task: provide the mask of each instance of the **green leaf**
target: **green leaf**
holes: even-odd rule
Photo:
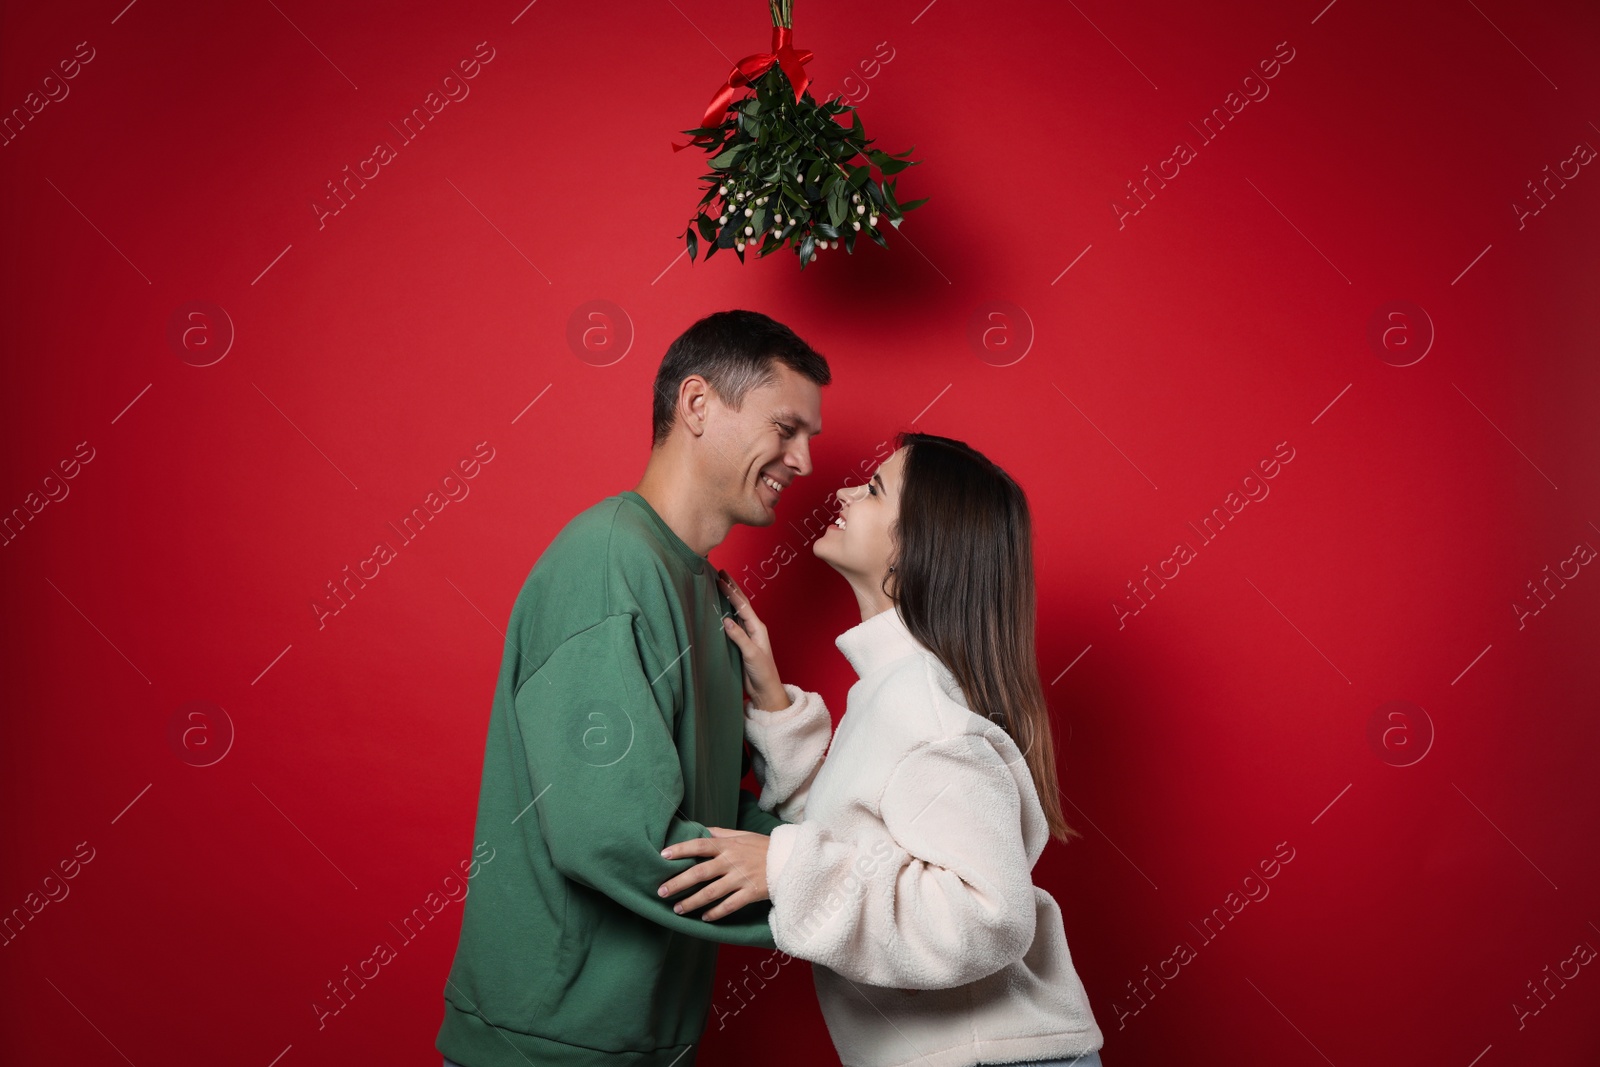
[[[716,219],[703,214],[698,216],[696,222],[701,236],[708,241],[715,241],[718,224]]]
[[[929,198],[922,198],[900,205],[902,213],[910,211],[926,203]]]
[[[829,221],[833,227],[839,227],[845,219],[848,206],[841,195],[829,198],[828,209]]]
[[[849,186],[853,189],[859,190],[870,178],[871,170],[869,166],[863,165],[849,168],[851,172],[848,181]]]
[[[890,159],[880,165],[880,171],[885,176],[890,176],[896,174],[910,166],[917,165],[922,161],[910,161]]]
[[[696,259],[698,243],[697,237],[693,229],[689,229],[686,233],[688,251],[692,262]]]

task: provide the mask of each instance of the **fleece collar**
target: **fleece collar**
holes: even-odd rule
[[[907,628],[896,607],[892,607],[865,620],[836,637],[835,644],[851,664],[859,677],[866,677],[869,673],[909,656],[923,654],[943,669],[936,656],[916,639]]]

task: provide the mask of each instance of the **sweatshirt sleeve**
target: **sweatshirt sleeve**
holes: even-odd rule
[[[754,774],[762,786],[759,801],[759,807],[789,823],[802,821],[807,796],[823,761],[833,730],[831,717],[820,695],[784,682],[784,689],[790,701],[789,707],[776,711],[758,709],[747,699],[745,703],[745,735],[753,750],[752,762]]]
[[[1035,894],[1021,827],[1021,802],[1016,783],[998,751],[981,736],[963,735],[919,744],[894,766],[880,799],[883,827],[842,834],[811,821],[778,828],[772,834],[767,873],[772,906],[770,920],[777,946],[788,954],[820,963],[852,980],[872,985],[908,989],[948,988],[976,981],[1023,957],[1035,933]]]
[[[513,704],[529,772],[540,831],[554,866],[567,877],[601,893],[643,917],[680,934],[756,947],[774,947],[767,919],[770,904],[757,901],[714,923],[672,912],[670,902],[657,895],[657,886],[692,866],[696,859],[666,860],[659,853],[667,844],[710,835],[705,825],[677,813],[684,796],[682,769],[671,726],[670,690],[663,680],[660,693],[649,684],[630,614],[616,614],[566,640],[517,690]]]
[[[735,828],[769,836],[775,828],[785,824],[783,820],[760,807],[756,796],[741,788],[740,792],[738,821]]]

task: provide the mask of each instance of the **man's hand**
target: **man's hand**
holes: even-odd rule
[[[767,835],[710,826],[711,838],[694,838],[668,846],[662,853],[664,858],[704,857],[692,867],[659,886],[658,895],[667,897],[703,882],[711,882],[689,897],[673,906],[674,911],[683,914],[725,897],[700,917],[705,920],[719,919],[753,902],[769,899],[766,877],[766,861],[770,839]]]

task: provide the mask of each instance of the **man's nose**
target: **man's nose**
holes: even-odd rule
[[[799,444],[796,449],[798,461],[797,470],[797,477],[803,477],[809,475],[812,471],[812,465],[809,455],[809,447],[805,444]]]

